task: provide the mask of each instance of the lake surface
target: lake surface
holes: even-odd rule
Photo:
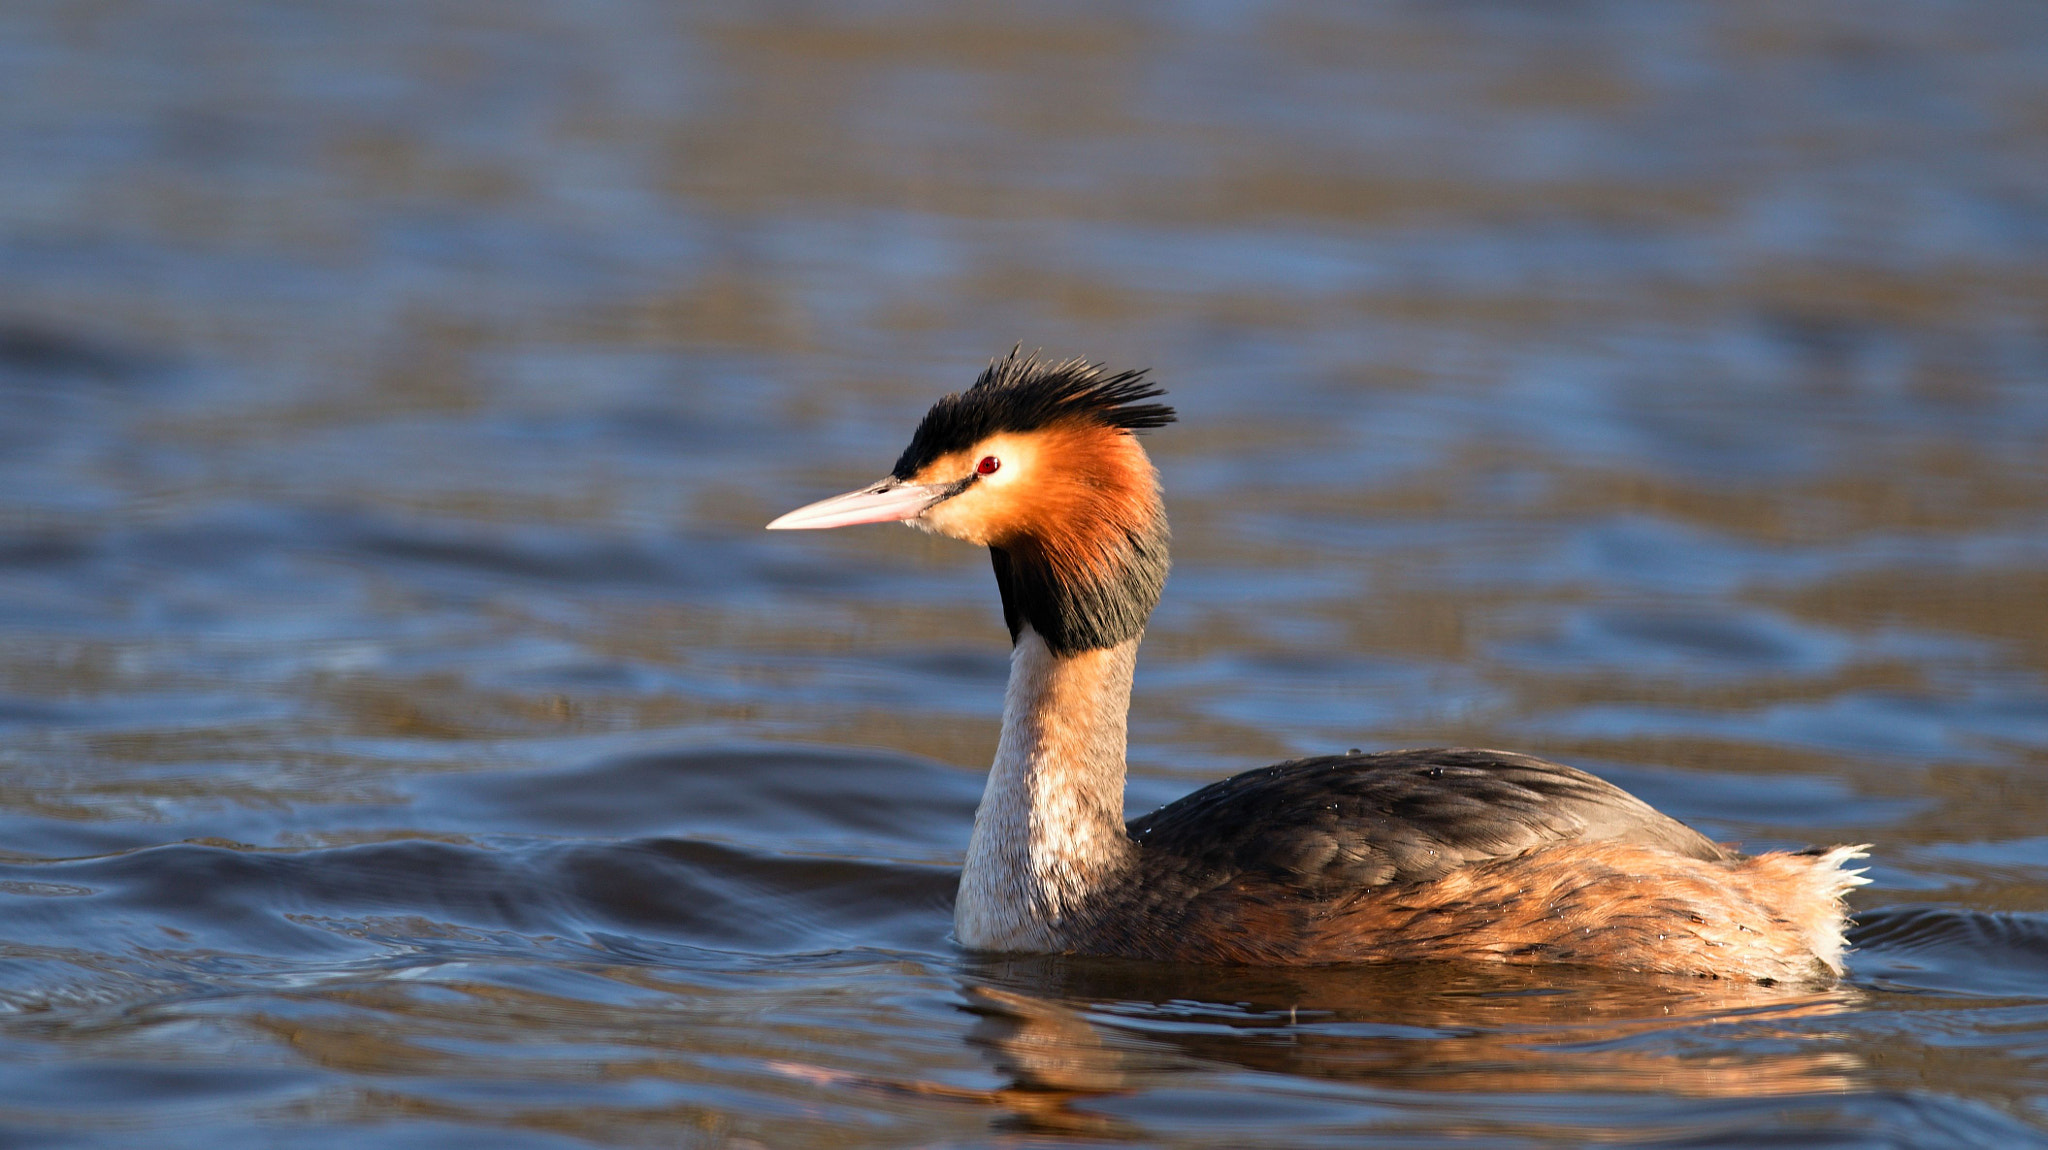
[[[9,1146],[1799,1145],[2048,1146],[2048,8],[2032,2],[1212,4],[1134,10],[439,1],[342,5],[29,1],[0,7],[0,1141]],[[1149,436],[1175,525],[1176,568],[1142,654],[1132,724],[1134,813],[1234,771],[1305,753],[1448,743],[1518,748],[1592,768],[1711,834],[1752,848],[1873,842],[1846,982],[1811,994],[1556,969],[1212,970],[965,955],[948,941],[952,887],[1000,710],[1008,647],[984,555],[892,527],[769,536],[772,515],[882,474],[927,405],[1016,343],[1157,371],[1183,421]]]

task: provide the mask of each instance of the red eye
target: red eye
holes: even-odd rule
[[[983,457],[977,465],[976,470],[977,474],[983,476],[991,475],[1000,469],[1001,461],[996,457],[992,455]]]

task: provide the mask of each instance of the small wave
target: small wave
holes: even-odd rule
[[[0,865],[0,914],[9,924],[9,944],[88,968],[173,950],[190,954],[262,956],[259,964],[360,962],[397,953],[433,955],[452,946],[466,954],[500,936],[509,955],[539,940],[633,937],[658,945],[681,942],[694,947],[775,955],[872,946],[943,949],[956,871],[947,866],[788,856],[693,840],[647,838],[599,843],[530,842],[488,846],[415,839],[302,851],[258,850],[236,845],[177,843],[91,859]]]
[[[1850,962],[1856,980],[1885,989],[1974,994],[2040,993],[2048,984],[2048,914],[1986,911],[1931,905],[1885,908],[1861,914],[1849,937],[1857,953]]]

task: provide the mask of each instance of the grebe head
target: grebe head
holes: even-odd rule
[[[1173,421],[1173,408],[1148,401],[1164,394],[1138,371],[1111,374],[1080,359],[1048,364],[1016,352],[992,363],[966,391],[941,398],[925,415],[889,476],[862,489],[799,508],[767,524],[769,529],[809,529],[894,521],[990,548],[1014,640],[1027,625],[1060,654],[1114,645],[1136,637],[1157,601],[1167,568],[1167,529],[1155,471],[1134,433]]]

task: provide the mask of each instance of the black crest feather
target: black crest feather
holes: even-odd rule
[[[1061,420],[1086,419],[1102,425],[1136,431],[1164,426],[1176,418],[1170,405],[1142,402],[1163,395],[1164,390],[1148,381],[1144,370],[1107,373],[1102,365],[1076,359],[1053,363],[1042,363],[1036,355],[1021,355],[1021,346],[1002,359],[996,360],[963,392],[944,396],[927,412],[895,466],[894,477],[905,480],[939,456],[968,448],[992,434],[1036,431]]]

